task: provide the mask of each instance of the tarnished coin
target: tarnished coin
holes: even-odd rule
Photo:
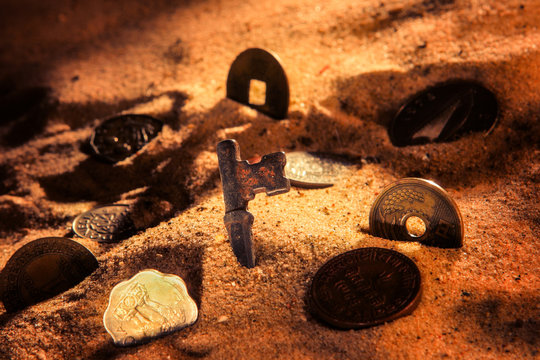
[[[103,317],[104,326],[114,340],[115,345],[125,346],[140,343],[161,335],[172,332],[193,324],[197,320],[198,312],[196,303],[189,295],[184,281],[178,275],[166,274],[151,269],[140,272],[131,278],[116,285],[111,292],[108,306]]]
[[[431,181],[418,178],[404,178],[386,187],[377,197],[371,209],[369,219],[371,235],[394,240],[409,241],[417,241],[423,244],[445,248],[457,248],[462,246],[464,229],[461,215],[457,206],[444,189]]]
[[[387,322],[409,314],[415,309],[420,300],[421,278],[419,270],[412,260],[402,254],[392,250],[381,248],[372,247],[353,250],[339,255],[326,262],[316,273],[311,284],[308,301],[311,312],[317,317],[331,325],[339,328],[348,329],[368,327]]]
[[[79,236],[102,242],[115,242],[126,238],[132,235],[135,231],[135,227],[129,215],[129,206],[118,204],[116,205],[109,205],[98,207],[77,216],[73,222],[72,229]]]
[[[248,106],[275,119],[283,119],[287,117],[289,102],[289,87],[287,77],[283,68],[277,55],[265,50],[257,48],[250,48],[239,54],[232,64],[227,79],[227,97],[240,103]],[[265,101],[261,105],[250,101],[250,88],[252,85],[252,80],[264,82],[265,86]]]
[[[481,85],[468,81],[455,81],[431,87],[417,94],[402,107],[392,121],[389,128],[389,136],[392,143],[396,146],[402,146],[422,144],[430,142],[440,142],[450,140],[458,136],[471,131],[479,132],[483,131],[487,133],[495,126],[498,112],[498,103],[493,93]]]
[[[291,184],[294,186],[306,188],[323,188],[331,186],[341,178],[351,164],[335,156],[327,154],[304,152],[291,152],[286,154],[287,160],[285,168],[285,173]]]
[[[0,278],[0,292],[6,311],[15,311],[57,295],[73,287],[94,271],[98,266],[98,262],[92,253],[82,245],[70,239],[58,237],[48,237],[33,241],[23,246],[13,254],[2,271]]]
[[[113,163],[126,159],[137,152],[153,139],[161,131],[163,124],[161,121],[150,116],[137,114],[126,114],[111,118],[105,121],[96,128],[90,139],[90,144],[95,153],[100,159]]]

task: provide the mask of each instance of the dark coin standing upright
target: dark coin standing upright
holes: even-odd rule
[[[118,241],[130,237],[135,231],[135,227],[129,215],[129,205],[116,204],[114,205],[107,205],[98,207],[77,216],[73,222],[72,229],[78,236],[87,238],[101,242],[109,243]]]
[[[92,253],[82,245],[70,239],[58,237],[47,237],[30,242],[19,249],[13,254],[0,274],[0,293],[1,299],[7,311],[13,312],[57,295],[73,287],[98,268],[98,262]]]
[[[227,97],[240,103],[248,106],[275,119],[283,119],[287,117],[289,102],[289,87],[287,77],[277,55],[265,50],[257,48],[250,48],[239,54],[232,64],[227,79]],[[266,93],[265,104],[259,105],[250,103],[249,98],[250,82],[252,79],[261,81],[266,83]]]
[[[353,250],[339,255],[329,260],[318,270],[313,279],[308,294],[308,304],[311,312],[318,318],[335,327],[345,329],[364,328],[391,321],[411,313],[416,307],[420,301],[421,279],[420,273],[414,262],[405,255],[389,249],[371,247]]]
[[[162,129],[163,123],[159,120],[147,115],[133,114],[125,114],[106,120],[95,129],[90,139],[90,144],[94,152],[98,158],[107,162],[114,163],[121,161],[131,156],[141,149],[154,138],[155,138]]]
[[[392,121],[388,131],[390,139],[393,145],[398,146],[417,145],[432,142],[442,142],[451,140],[469,132],[484,132],[489,133],[495,125],[498,113],[498,105],[495,95],[483,86],[472,81],[453,81],[431,87],[417,94],[402,107]]]

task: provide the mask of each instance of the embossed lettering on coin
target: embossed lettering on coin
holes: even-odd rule
[[[390,321],[409,314],[414,310],[420,299],[421,278],[419,270],[412,260],[404,255],[392,250],[372,247],[353,250],[339,255],[331,259],[320,268],[313,278],[309,292],[309,307],[314,315],[333,326],[346,329],[367,327]]]
[[[90,144],[97,156],[105,161],[114,163],[125,159],[134,154],[152,140],[161,131],[163,124],[160,120],[154,118],[146,115],[134,114],[127,114],[111,118],[105,121],[96,128],[90,139]]]
[[[389,128],[389,138],[395,146],[403,146],[445,141],[450,140],[469,131],[486,132],[491,131],[496,122],[498,111],[498,103],[493,93],[481,85],[468,81],[454,81],[434,86],[427,89],[416,95],[403,106],[392,121]]]
[[[15,311],[52,297],[76,285],[95,270],[98,266],[98,262],[92,253],[82,245],[70,239],[57,237],[49,237],[35,240],[25,245],[15,252],[8,261],[0,276],[0,291],[4,305],[7,311]]]
[[[416,178],[405,178],[394,183],[383,190],[377,197],[371,209],[369,218],[370,230],[372,235],[394,240],[422,242],[422,244],[447,248],[456,248],[462,246],[463,234],[464,230],[461,215],[456,204],[440,186],[428,180]],[[410,223],[414,220],[422,225],[416,228]]]
[[[103,317],[104,326],[112,337],[116,345],[125,346],[143,342],[155,337],[172,332],[193,324],[198,316],[198,310],[195,302],[189,295],[184,281],[178,276],[170,274],[164,274],[155,270],[144,270],[131,278],[116,285],[111,292],[108,306]]]
[[[134,224],[129,216],[129,205],[108,205],[95,208],[76,217],[72,226],[74,232],[79,236],[102,242],[113,242],[124,239],[132,235],[135,230]]]
[[[291,184],[298,187],[311,188],[322,188],[332,186],[347,170],[349,163],[335,156],[324,154],[304,152],[291,152],[286,154],[287,160],[285,168],[286,177],[290,180]]]

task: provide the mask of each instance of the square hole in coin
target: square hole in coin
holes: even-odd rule
[[[249,98],[249,104],[254,105],[264,105],[266,101],[266,82],[254,79],[250,79]]]

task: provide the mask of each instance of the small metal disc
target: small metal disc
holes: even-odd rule
[[[98,207],[77,216],[73,222],[72,229],[78,236],[102,242],[110,243],[119,241],[129,237],[135,232],[135,227],[132,220],[129,216],[129,205],[117,204],[115,205],[107,205]]]
[[[335,156],[327,154],[304,152],[294,152],[286,153],[287,161],[285,168],[285,175],[293,186],[305,188],[323,188],[332,186],[337,181],[341,178],[351,164]]]
[[[320,268],[313,278],[309,292],[308,303],[310,310],[314,315],[332,326],[344,329],[364,328],[391,321],[411,313],[416,307],[420,301],[421,275],[415,263],[405,255],[389,249],[372,247],[353,250],[339,255],[331,259]]]
[[[398,146],[416,145],[432,142],[441,142],[451,140],[467,132],[484,132],[489,133],[495,125],[498,112],[498,105],[495,95],[482,85],[469,81],[454,81],[431,87],[417,94],[402,107],[392,121],[389,127],[389,136],[393,145]]]
[[[423,244],[445,248],[458,248],[462,246],[464,229],[461,215],[456,204],[449,196],[446,191],[432,181],[418,178],[404,178],[388,186],[377,196],[371,209],[369,219],[371,235],[393,240],[408,241],[417,241]],[[414,220],[418,221],[421,225],[422,231],[415,234],[408,229],[408,223]]]
[[[287,118],[289,102],[289,87],[287,77],[278,56],[268,51],[257,48],[250,48],[239,54],[232,64],[227,79],[227,97],[240,103],[248,106],[275,119],[282,119]],[[249,97],[251,80],[259,80],[266,84],[265,104],[251,104]]]
[[[107,331],[113,338],[115,345],[126,346],[144,342],[156,337],[172,332],[193,324],[198,318],[198,309],[195,302],[188,293],[185,282],[178,275],[166,274],[151,269],[140,272],[131,278],[118,284],[112,289],[109,299],[109,303],[103,317],[103,322]]]
[[[71,288],[80,282],[98,268],[98,262],[92,253],[82,245],[68,238],[54,237],[48,237],[35,240],[25,245],[16,251],[8,261],[1,273],[0,280],[0,291],[4,305],[7,311],[12,312],[50,298]]]
[[[98,158],[108,162],[115,163],[130,157],[142,148],[154,138],[161,131],[163,124],[161,121],[150,116],[137,114],[126,114],[111,118],[105,121],[96,128],[90,139],[90,144]]]

